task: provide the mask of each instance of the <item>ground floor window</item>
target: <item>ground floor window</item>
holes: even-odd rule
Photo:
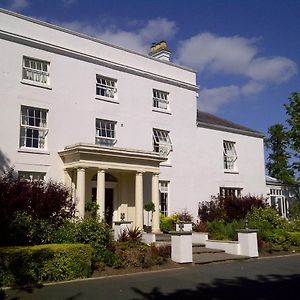
[[[220,187],[220,196],[225,197],[236,198],[240,198],[241,196],[242,188],[225,187]]]
[[[286,218],[288,213],[289,205],[288,201],[285,196],[283,190],[273,188],[275,189],[270,189],[270,203],[271,207],[277,210],[280,215]]]
[[[39,172],[23,171],[19,171],[18,173],[18,177],[22,180],[30,181],[30,182],[42,180],[45,180],[45,175],[47,174],[43,172]]]
[[[160,203],[160,213],[166,216],[168,215],[168,210],[169,186],[169,181],[159,181],[159,185]]]

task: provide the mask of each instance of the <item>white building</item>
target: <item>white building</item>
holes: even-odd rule
[[[282,217],[287,218],[288,216],[289,210],[292,204],[292,203],[296,198],[299,193],[299,186],[286,184],[279,180],[275,178],[270,176],[266,176],[267,199],[267,203],[272,207],[277,210]]]
[[[119,221],[122,212],[126,221],[133,221],[135,225],[143,227],[143,204],[152,200],[162,213],[168,214],[186,209],[196,216],[199,201],[209,200],[210,196],[220,193],[266,195],[262,134],[205,113],[197,112],[197,97],[196,72],[168,61],[170,53],[164,42],[153,45],[149,56],[118,47],[81,34],[1,9],[0,14],[0,47],[1,51],[0,76],[0,113],[1,125],[0,167],[2,171],[12,165],[21,177],[53,179],[66,182],[76,196],[78,213],[83,217],[85,203],[94,199],[100,206],[100,213],[108,212],[106,216],[108,222]],[[159,231],[159,211],[157,208],[153,218],[153,231]]]

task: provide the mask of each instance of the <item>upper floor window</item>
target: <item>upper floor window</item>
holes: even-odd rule
[[[49,71],[50,63],[45,61],[33,59],[34,58],[23,57],[23,72],[22,79],[29,80],[38,83],[42,84],[49,85],[50,83]]]
[[[23,171],[19,171],[18,174],[18,178],[19,176],[20,180],[24,180],[32,182],[35,181],[45,180],[45,175],[47,174],[43,172],[39,172]]]
[[[153,107],[156,108],[165,110],[169,110],[169,102],[168,97],[169,93],[153,89]]]
[[[43,109],[24,106],[21,107],[20,136],[20,147],[33,148],[44,149],[46,148],[45,144],[46,136],[48,132],[47,123],[47,115],[48,111]]]
[[[95,143],[99,145],[109,146],[113,146],[116,142],[116,138],[115,127],[116,122],[105,120],[100,119],[96,119],[96,132]]]
[[[157,129],[153,129],[153,142],[154,150],[155,152],[159,152],[162,156],[167,157],[172,149],[173,149],[172,144],[169,133],[168,131]]]
[[[96,95],[113,99],[116,99],[117,88],[116,87],[116,80],[114,79],[109,78],[100,76],[101,75],[96,75]]]
[[[236,170],[236,164],[237,156],[235,148],[235,143],[233,142],[227,141],[223,141],[223,151],[224,165],[224,169],[227,170],[232,170],[232,171]]]

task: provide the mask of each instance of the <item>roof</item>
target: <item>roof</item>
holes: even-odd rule
[[[259,137],[263,138],[264,134],[260,132],[241,125],[232,122],[209,113],[197,110],[197,126],[202,127],[207,127],[213,129],[232,132],[247,135]]]

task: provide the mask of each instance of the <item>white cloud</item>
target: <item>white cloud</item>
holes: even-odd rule
[[[260,83],[254,81],[250,81],[242,86],[235,85],[225,86],[214,88],[209,89],[205,88],[200,92],[199,105],[199,110],[206,111],[212,113],[216,113],[221,107],[232,102],[244,99],[246,96],[250,96],[259,93],[264,90],[266,86]]]
[[[200,110],[209,112],[214,113],[223,105],[228,103],[236,99],[240,94],[240,90],[238,86],[232,85],[230,86],[226,86],[209,89],[205,88],[201,91],[200,92],[200,99],[199,108]]]
[[[284,57],[275,57],[271,58],[260,56],[256,44],[259,39],[247,39],[239,36],[227,37],[218,36],[207,32],[196,35],[196,36],[181,42],[178,51],[178,61],[183,64],[197,69],[202,72],[231,74],[236,75],[241,75],[252,80],[257,81],[274,82],[279,83],[288,80],[297,73],[297,67],[296,63],[289,59]]]
[[[87,23],[75,21],[71,22],[54,22],[57,24],[75,31],[83,33],[92,36],[119,46],[121,46],[145,54],[149,52],[151,43],[159,41],[163,39],[170,40],[175,34],[177,30],[175,22],[168,20],[164,18],[156,18],[148,21],[145,26],[135,31],[131,31],[121,30],[115,26],[109,26],[109,28],[103,27],[103,24],[91,25]]]
[[[13,0],[9,6],[8,9],[13,11],[20,12],[24,9],[28,7],[29,6],[29,2],[26,0]]]

